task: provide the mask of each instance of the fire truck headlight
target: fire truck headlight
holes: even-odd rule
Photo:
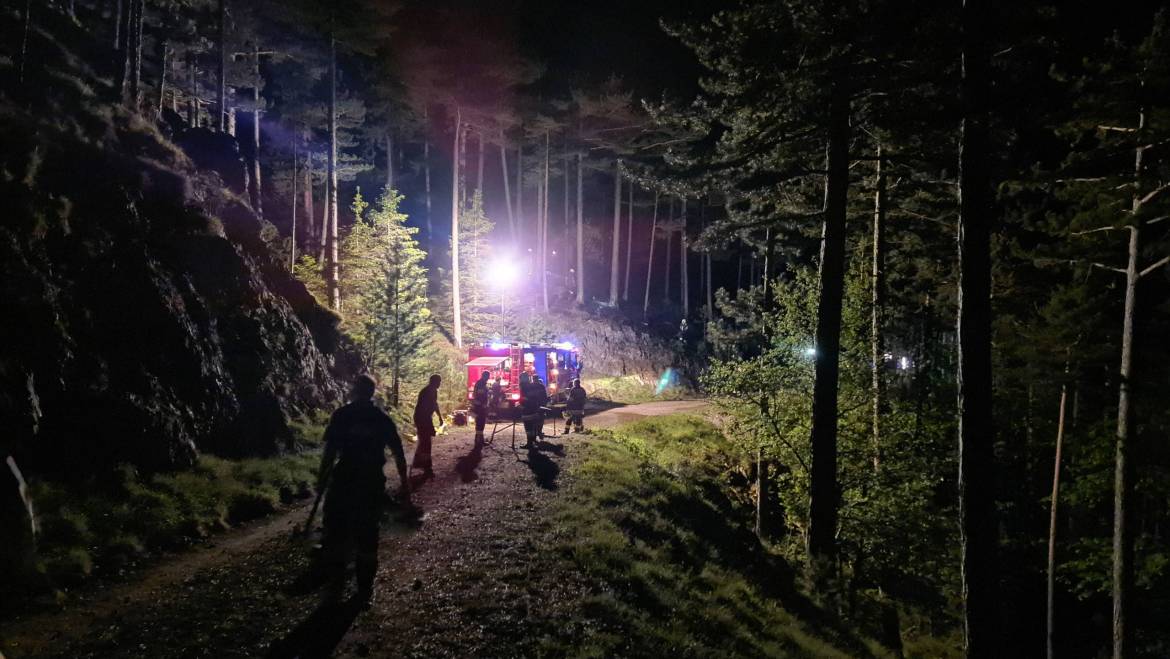
[[[518,401],[520,398],[520,394],[518,393],[514,393],[510,394],[509,398],[514,401]]]

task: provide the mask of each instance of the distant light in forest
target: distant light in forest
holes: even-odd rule
[[[661,376],[656,387],[656,395],[660,394],[670,385],[674,378],[674,368],[668,367]]]

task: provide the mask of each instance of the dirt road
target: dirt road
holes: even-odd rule
[[[540,552],[558,532],[542,512],[571,476],[588,435],[552,436],[551,420],[545,428],[550,437],[533,451],[512,448],[510,429],[504,429],[480,451],[475,451],[471,429],[462,427],[435,440],[435,479],[416,483],[415,502],[424,512],[420,519],[406,517],[386,522],[381,543],[376,605],[367,612],[354,607],[320,606],[318,593],[298,591],[293,582],[308,564],[308,544],[291,536],[293,525],[304,520],[306,506],[217,538],[212,546],[167,559],[126,583],[78,597],[59,612],[40,613],[8,622],[0,634],[3,651],[9,658],[143,656],[167,657],[254,656],[291,657],[333,656],[507,656],[540,654],[543,641],[573,633],[570,613],[592,586],[582,575],[568,573]],[[605,427],[658,415],[703,411],[704,401],[668,401],[616,407],[589,415],[587,427]],[[515,443],[523,443],[522,428]]]

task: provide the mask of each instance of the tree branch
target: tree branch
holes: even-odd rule
[[[1167,183],[1160,186],[1148,193],[1138,201],[1139,208],[1154,199],[1160,194],[1170,189],[1170,183]]]
[[[1151,273],[1167,263],[1170,263],[1170,256],[1166,256],[1142,270],[1138,275],[1139,279]]]

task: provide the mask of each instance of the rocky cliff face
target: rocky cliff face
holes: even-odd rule
[[[111,103],[108,79],[85,67],[86,55],[69,49],[42,27],[31,43],[38,51],[37,87],[17,84],[11,60],[0,59],[0,287],[0,428],[4,428],[0,457],[12,453],[26,473],[65,476],[96,473],[123,461],[148,470],[179,468],[191,464],[199,450],[226,455],[271,454],[292,444],[289,418],[308,409],[335,404],[342,393],[331,370],[338,339],[334,316],[319,306],[274,256],[275,228],[260,219],[215,174],[199,171],[188,156],[160,134],[153,121]]]

